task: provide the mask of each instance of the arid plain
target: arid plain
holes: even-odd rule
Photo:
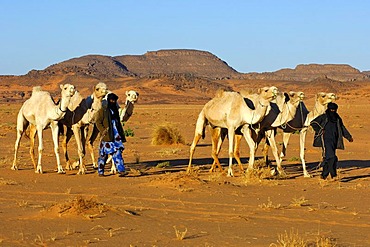
[[[306,160],[312,178],[304,178],[299,158],[299,144],[298,135],[292,136],[283,165],[288,177],[281,179],[273,177],[260,179],[246,177],[235,164],[235,177],[227,177],[225,173],[208,171],[212,163],[210,135],[207,130],[205,139],[200,141],[194,155],[194,173],[186,174],[189,155],[189,146],[193,139],[195,123],[203,104],[188,104],[181,98],[171,104],[144,104],[145,93],[141,95],[133,115],[124,128],[132,129],[135,137],[129,137],[123,156],[130,173],[128,177],[121,178],[115,175],[99,177],[92,168],[89,154],[84,157],[89,171],[84,175],[77,175],[77,169],[63,174],[56,173],[56,162],[49,129],[44,131],[44,148],[43,162],[44,174],[35,174],[29,154],[29,139],[22,137],[18,161],[20,169],[16,171],[11,170],[14,149],[16,116],[22,101],[0,103],[0,193],[0,246],[147,246],[281,246],[289,237],[296,240],[301,239],[311,244],[322,243],[318,246],[370,246],[370,152],[368,118],[370,113],[369,82],[338,93],[339,112],[354,138],[354,143],[345,142],[346,149],[338,151],[340,181],[320,181],[317,166],[321,158],[321,150],[312,147],[313,132],[309,131],[306,142]],[[161,124],[171,125],[179,130],[186,144],[156,146],[151,144],[153,130]],[[312,110],[315,92],[320,91],[320,84],[307,90],[305,102],[308,109]],[[242,160],[246,168],[249,152],[244,140],[241,149]],[[225,170],[227,161],[227,143],[224,143],[220,156]],[[69,148],[72,158],[77,158],[75,142],[72,138]],[[277,86],[283,90],[298,89],[300,85],[282,84]],[[124,87],[114,90],[124,99],[124,91],[135,87]],[[276,138],[280,145],[282,138],[280,131]],[[261,151],[259,147],[256,157],[261,158]],[[272,167],[276,164],[272,159]]]

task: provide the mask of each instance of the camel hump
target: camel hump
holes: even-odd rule
[[[223,96],[224,91],[225,93],[224,89],[218,89],[216,92],[216,93],[215,97],[219,97],[218,98]]]
[[[42,90],[41,86],[36,86],[34,87],[33,88],[32,93],[39,92],[43,91]]]

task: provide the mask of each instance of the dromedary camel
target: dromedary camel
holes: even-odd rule
[[[316,94],[315,103],[313,110],[309,112],[303,102],[299,103],[302,104],[299,106],[294,118],[285,125],[280,126],[283,130],[283,146],[282,151],[280,157],[284,157],[286,155],[286,151],[290,136],[294,131],[299,131],[300,141],[300,158],[302,163],[303,169],[304,177],[311,177],[307,171],[304,157],[305,155],[305,144],[306,134],[312,120],[318,116],[324,113],[327,108],[327,104],[334,101],[338,99],[335,93],[329,93],[321,92]]]
[[[107,87],[105,83],[99,82],[93,89],[93,94],[85,99],[81,95],[78,91],[72,98],[67,111],[65,115],[59,122],[61,130],[66,125],[66,131],[64,139],[62,145],[64,153],[66,160],[66,170],[71,170],[74,168],[70,162],[67,150],[67,146],[70,139],[73,134],[75,137],[79,159],[78,163],[79,167],[79,171],[78,174],[85,174],[86,170],[83,160],[85,153],[85,145],[86,141],[84,131],[85,126],[94,122],[95,116],[98,111],[101,107],[103,97],[107,94]]]
[[[271,101],[275,98],[278,91],[276,87],[272,86],[273,87],[266,87],[258,89],[258,97],[256,102],[258,102],[254,110],[248,107],[242,96],[236,92],[221,92],[215,97],[207,103],[205,105],[199,115],[196,124],[195,135],[190,148],[190,154],[189,163],[187,171],[191,171],[192,160],[195,148],[201,137],[204,137],[205,126],[208,124],[212,127],[226,128],[228,130],[229,142],[229,161],[228,176],[233,176],[232,164],[234,143],[235,130],[240,126],[247,124],[254,124],[262,120],[266,113]],[[217,160],[216,156],[212,157]],[[221,166],[218,167],[222,170]]]
[[[123,108],[119,108],[120,121],[123,122],[127,122],[133,113],[134,107],[134,105],[137,101],[139,97],[139,93],[133,90],[130,90],[125,92],[126,98],[125,103],[125,107]],[[97,169],[97,165],[94,153],[94,148],[93,144],[97,137],[99,133],[95,125],[91,126],[89,126],[87,133],[88,133],[87,138],[87,146],[91,155],[91,158],[93,163],[93,167]],[[112,163],[111,173],[116,173],[115,165],[113,164]],[[103,104],[106,104],[106,99],[103,99]],[[110,162],[108,159],[106,163]]]
[[[58,134],[59,130],[57,121],[64,117],[71,99],[75,92],[75,87],[69,83],[64,85],[60,85],[61,91],[61,101],[56,105],[51,97],[50,93],[41,90],[41,87],[34,87],[31,98],[25,101],[18,114],[17,121],[17,138],[15,144],[14,162],[11,169],[16,170],[18,169],[16,162],[17,160],[17,151],[18,151],[21,138],[28,125],[36,126],[30,134],[34,136],[37,131],[39,141],[38,154],[38,162],[36,167],[33,150],[30,150],[32,160],[36,173],[43,173],[41,162],[43,147],[43,138],[42,134],[44,129],[49,126],[51,127],[55,153],[57,161],[58,173],[65,173],[60,163],[58,141]]]
[[[240,144],[242,136],[247,137],[246,141],[249,147],[250,151],[249,163],[248,170],[253,169],[255,157],[255,153],[260,142],[265,136],[271,145],[273,154],[277,164],[278,171],[282,173],[281,159],[280,159],[275,139],[275,133],[277,127],[285,124],[294,118],[297,108],[304,97],[304,92],[295,92],[291,91],[288,93],[279,93],[274,101],[269,104],[271,108],[263,119],[259,122],[253,125],[246,124],[238,128],[236,132],[235,139],[234,156],[242,171],[243,169],[240,157]],[[212,130],[212,148],[215,153],[214,155],[218,156],[222,143],[227,134],[226,129],[213,128]],[[254,104],[252,95],[242,95],[244,98],[251,99]],[[210,171],[213,171],[218,160],[215,160]]]

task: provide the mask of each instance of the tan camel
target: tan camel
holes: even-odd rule
[[[86,136],[85,129],[87,125],[93,125],[95,120],[96,112],[101,108],[102,100],[108,91],[106,84],[100,81],[98,84],[94,86],[92,95],[88,96],[87,98],[83,98],[78,92],[72,99],[65,117],[61,120],[59,122],[60,127],[63,128],[61,132],[64,136],[62,144],[63,150],[66,160],[66,169],[71,170],[79,167],[78,174],[85,174],[86,170],[86,167],[83,160],[85,153]],[[69,159],[67,148],[69,141],[73,134],[76,140],[77,148],[79,159],[72,164]],[[64,126],[66,130],[64,133]]]
[[[139,93],[133,90],[130,90],[125,92],[126,98],[125,103],[125,107],[123,108],[119,108],[120,121],[123,122],[127,122],[133,113],[134,105],[138,100],[139,96]],[[99,133],[94,124],[93,126],[89,126],[88,130],[87,131],[87,146],[89,150],[93,164],[93,166],[96,170],[97,164],[94,153],[94,148],[93,144],[97,137]],[[116,173],[115,166],[116,165],[112,164],[111,173]],[[106,99],[103,99],[103,104],[106,104]],[[107,160],[107,163],[111,161]],[[110,93],[108,92],[106,96]]]
[[[17,121],[17,138],[15,144],[14,162],[11,169],[16,170],[18,169],[16,162],[17,160],[17,154],[21,138],[28,125],[32,125],[36,128],[31,128],[30,135],[34,137],[37,131],[39,141],[38,154],[38,160],[37,167],[34,157],[33,148],[30,152],[32,160],[36,173],[43,173],[41,162],[43,147],[43,138],[42,134],[44,129],[47,127],[51,128],[54,146],[54,150],[57,161],[58,173],[65,173],[60,163],[58,141],[58,131],[59,133],[58,121],[64,117],[71,99],[75,92],[75,87],[69,83],[64,85],[60,85],[61,91],[61,98],[60,103],[56,105],[51,97],[50,93],[41,90],[41,87],[34,87],[31,98],[25,101],[18,114]],[[31,145],[33,147],[34,143],[33,139]]]
[[[276,161],[278,170],[281,174],[283,171],[281,164],[281,160],[278,153],[278,150],[275,139],[275,133],[277,127],[285,124],[294,118],[297,108],[304,97],[304,92],[295,92],[291,91],[288,93],[279,93],[274,101],[269,104],[271,108],[263,119],[256,124],[252,125],[247,124],[240,127],[236,132],[235,139],[234,156],[242,171],[243,167],[240,158],[240,144],[243,134],[248,144],[250,151],[248,170],[252,170],[254,165],[255,153],[260,142],[266,136],[272,148],[272,151]],[[227,134],[226,129],[221,129],[214,128],[212,131],[212,144],[214,155],[218,156],[222,143]],[[243,95],[244,98],[252,99],[253,103],[256,104],[253,100],[253,95]],[[217,161],[215,160],[210,171],[214,170]]]
[[[190,154],[189,163],[187,171],[191,171],[192,160],[195,148],[201,137],[204,137],[205,126],[208,124],[212,127],[226,128],[228,130],[229,142],[229,161],[228,176],[233,176],[232,164],[234,143],[235,130],[239,127],[245,124],[255,124],[262,120],[266,113],[271,101],[275,98],[278,91],[276,87],[272,86],[273,87],[266,87],[258,89],[258,96],[256,100],[257,104],[254,110],[248,107],[241,94],[234,92],[221,92],[215,97],[207,103],[205,105],[199,115],[196,124],[195,135],[190,148]],[[217,155],[212,155],[214,160],[218,160]],[[222,171],[222,169],[218,161],[217,164]]]
[[[294,118],[285,125],[280,126],[283,130],[283,146],[282,151],[280,157],[284,157],[286,155],[286,151],[290,136],[296,131],[299,131],[300,141],[300,158],[302,163],[303,169],[304,177],[311,177],[307,171],[305,160],[304,155],[305,157],[305,144],[306,134],[312,120],[318,116],[324,113],[327,108],[327,104],[334,101],[338,99],[334,93],[329,93],[321,92],[316,95],[315,104],[313,110],[309,112],[302,101],[300,104]]]
[[[85,145],[86,141],[84,131],[85,126],[93,123],[95,119],[95,115],[101,107],[102,102],[102,98],[106,95],[107,91],[107,87],[105,83],[98,83],[93,90],[93,94],[86,99],[81,96],[79,92],[76,92],[72,98],[69,106],[67,111],[65,115],[59,122],[60,128],[66,127],[66,132],[63,141],[62,145],[64,153],[66,160],[66,170],[72,170],[73,168],[68,156],[67,147],[70,138],[74,135],[76,141],[78,154],[79,158],[78,163],[73,166],[79,166],[78,174],[85,174],[86,170],[87,170],[85,165],[83,159],[85,155]]]

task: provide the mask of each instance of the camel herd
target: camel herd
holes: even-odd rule
[[[61,98],[59,102],[55,103],[49,92],[43,91],[40,86],[34,87],[30,98],[24,102],[17,116],[17,135],[15,144],[14,159],[11,169],[18,170],[17,161],[17,154],[22,136],[28,128],[30,140],[30,153],[34,168],[36,173],[43,173],[42,166],[43,136],[43,130],[49,127],[51,127],[54,146],[54,150],[57,162],[57,173],[65,173],[60,161],[59,152],[59,135],[64,134],[62,145],[66,162],[66,171],[79,166],[78,174],[85,174],[86,168],[84,162],[85,148],[85,144],[87,145],[92,157],[94,167],[97,167],[93,150],[93,144],[99,133],[94,125],[96,114],[106,102],[106,96],[110,93],[105,83],[100,82],[94,87],[92,95],[84,99],[72,84],[60,85],[61,91]],[[138,100],[139,94],[135,91],[131,90],[126,92],[125,108],[119,108],[120,118],[121,122],[127,121],[133,113],[134,103]],[[73,166],[68,158],[67,145],[73,134],[75,136],[79,158],[77,165]],[[34,147],[36,132],[39,140],[38,153],[38,160],[36,165],[34,151]]]
[[[190,157],[187,171],[191,173],[192,165],[192,161],[196,146],[202,136],[204,139],[205,127],[209,126],[212,142],[212,157],[214,161],[210,171],[213,171],[217,165],[221,171],[222,169],[218,157],[222,143],[227,135],[229,139],[229,165],[227,173],[228,176],[233,176],[232,163],[234,157],[237,161],[242,171],[244,169],[240,160],[240,142],[243,135],[250,149],[248,171],[253,169],[256,150],[263,137],[267,139],[264,150],[265,159],[267,160],[267,156],[268,146],[271,146],[277,165],[277,169],[280,174],[285,174],[281,164],[281,158],[285,156],[288,143],[291,134],[296,131],[299,131],[300,137],[300,157],[303,168],[304,177],[311,177],[307,171],[304,157],[305,141],[307,130],[312,120],[325,112],[328,103],[338,99],[334,93],[325,93],[321,92],[316,95],[315,104],[312,111],[308,111],[303,101],[304,97],[304,92],[289,92],[279,93],[276,87],[265,87],[259,89],[257,93],[219,92],[215,97],[205,104],[198,117],[196,124],[194,138],[190,148]],[[279,158],[275,137],[278,128],[283,129],[283,147]]]
[[[209,125],[212,143],[212,157],[214,161],[210,171],[214,171],[216,167],[223,171],[218,157],[224,138],[229,137],[229,164],[227,172],[227,176],[234,176],[232,166],[234,157],[242,170],[244,170],[240,159],[240,143],[243,136],[246,141],[250,150],[248,170],[253,170],[255,155],[258,146],[262,139],[266,139],[264,150],[265,161],[270,145],[277,165],[277,170],[280,174],[284,174],[281,162],[286,153],[287,147],[291,134],[298,131],[300,135],[300,157],[302,164],[304,177],[311,177],[306,168],[304,156],[306,133],[312,120],[325,112],[328,103],[337,100],[336,94],[320,92],[316,95],[315,104],[312,110],[308,111],[303,101],[305,96],[303,92],[280,92],[275,86],[259,88],[256,93],[248,92],[231,92],[219,91],[214,98],[205,104],[196,121],[195,134],[190,149],[190,154],[187,172],[191,172],[192,166],[192,161],[196,146],[201,138],[205,137],[205,127]],[[50,94],[39,87],[34,87],[30,99],[26,100],[19,111],[17,119],[17,136],[15,144],[14,160],[11,169],[17,170],[17,154],[22,136],[28,127],[30,134],[30,154],[36,173],[43,173],[41,162],[43,148],[42,133],[45,128],[51,127],[54,147],[57,163],[58,173],[65,173],[59,159],[59,134],[63,134],[62,148],[66,161],[65,169],[69,170],[79,167],[78,174],[86,174],[86,167],[84,163],[85,149],[85,144],[90,152],[94,168],[97,168],[93,144],[98,136],[98,131],[94,124],[96,114],[106,102],[106,97],[109,92],[105,83],[98,83],[90,96],[84,99],[72,84],[61,85],[61,100],[55,104]],[[120,118],[121,122],[126,122],[132,115],[135,103],[140,95],[135,91],[126,91],[125,107],[119,109]],[[75,136],[79,160],[71,165],[66,147],[73,134]],[[281,129],[283,133],[283,143],[280,157],[275,139],[277,129]],[[37,165],[35,160],[34,147],[36,133],[39,140]],[[114,164],[112,164],[111,173],[117,173]]]

